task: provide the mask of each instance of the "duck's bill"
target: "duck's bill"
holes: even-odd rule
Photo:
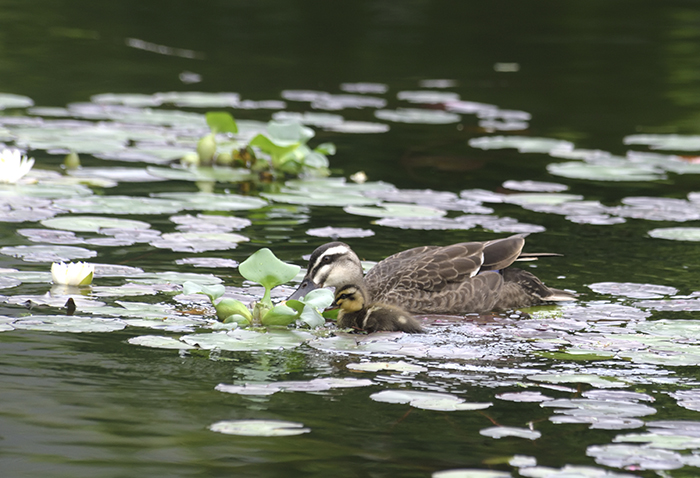
[[[297,289],[289,296],[287,300],[298,300],[304,297],[311,291],[320,287],[309,279],[305,278],[301,283]]]

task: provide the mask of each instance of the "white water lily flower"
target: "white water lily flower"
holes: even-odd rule
[[[0,153],[0,183],[16,183],[30,171],[33,166],[35,161],[33,158],[29,158],[17,149],[3,149]]]
[[[52,263],[51,271],[54,284],[73,286],[83,286],[91,284],[93,277],[95,266],[84,262],[70,263]]]

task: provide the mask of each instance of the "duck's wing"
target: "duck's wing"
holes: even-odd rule
[[[415,291],[427,291],[436,292],[441,290],[449,284],[463,282],[477,274],[483,262],[484,243],[478,242],[470,242],[451,245],[446,247],[426,246],[409,250],[389,257],[379,263],[366,274],[365,281],[376,300],[389,291],[394,290],[403,291],[407,293]]]
[[[481,267],[481,271],[494,270],[499,270],[504,269],[509,266],[515,261],[526,256],[529,258],[534,256],[530,254],[523,255],[522,250],[525,243],[525,234],[518,234],[509,237],[485,242],[483,252],[483,263]]]

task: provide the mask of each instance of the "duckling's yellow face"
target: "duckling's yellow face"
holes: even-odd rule
[[[359,287],[350,285],[352,286],[345,286],[337,289],[335,295],[335,299],[334,303],[343,311],[348,312],[355,312],[363,309],[365,305],[364,295]]]

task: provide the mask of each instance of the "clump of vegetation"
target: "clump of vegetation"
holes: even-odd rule
[[[204,286],[191,282],[185,282],[182,289],[185,294],[199,293],[208,296],[216,310],[217,319],[225,323],[236,323],[240,326],[286,326],[298,321],[311,327],[319,327],[325,323],[325,319],[321,312],[333,302],[333,293],[327,289],[316,289],[300,300],[289,300],[284,304],[273,305],[271,298],[271,289],[289,281],[298,274],[300,267],[280,261],[267,247],[256,252],[239,265],[239,272],[245,279],[260,284],[266,289],[261,301],[255,302],[250,309],[240,301],[229,298],[221,298],[225,292],[224,285]]]
[[[312,149],[306,144],[315,134],[312,129],[295,122],[283,122],[271,121],[267,124],[266,131],[255,136],[247,144],[234,148],[229,152],[217,152],[216,135],[224,133],[234,135],[238,134],[238,126],[231,114],[224,112],[208,112],[205,117],[211,132],[199,140],[196,151],[182,157],[182,163],[188,167],[209,166],[215,165],[245,168],[264,177],[270,175],[274,177],[307,175],[316,176],[329,176],[329,162],[327,156],[335,154],[336,149],[334,143],[323,143]]]

